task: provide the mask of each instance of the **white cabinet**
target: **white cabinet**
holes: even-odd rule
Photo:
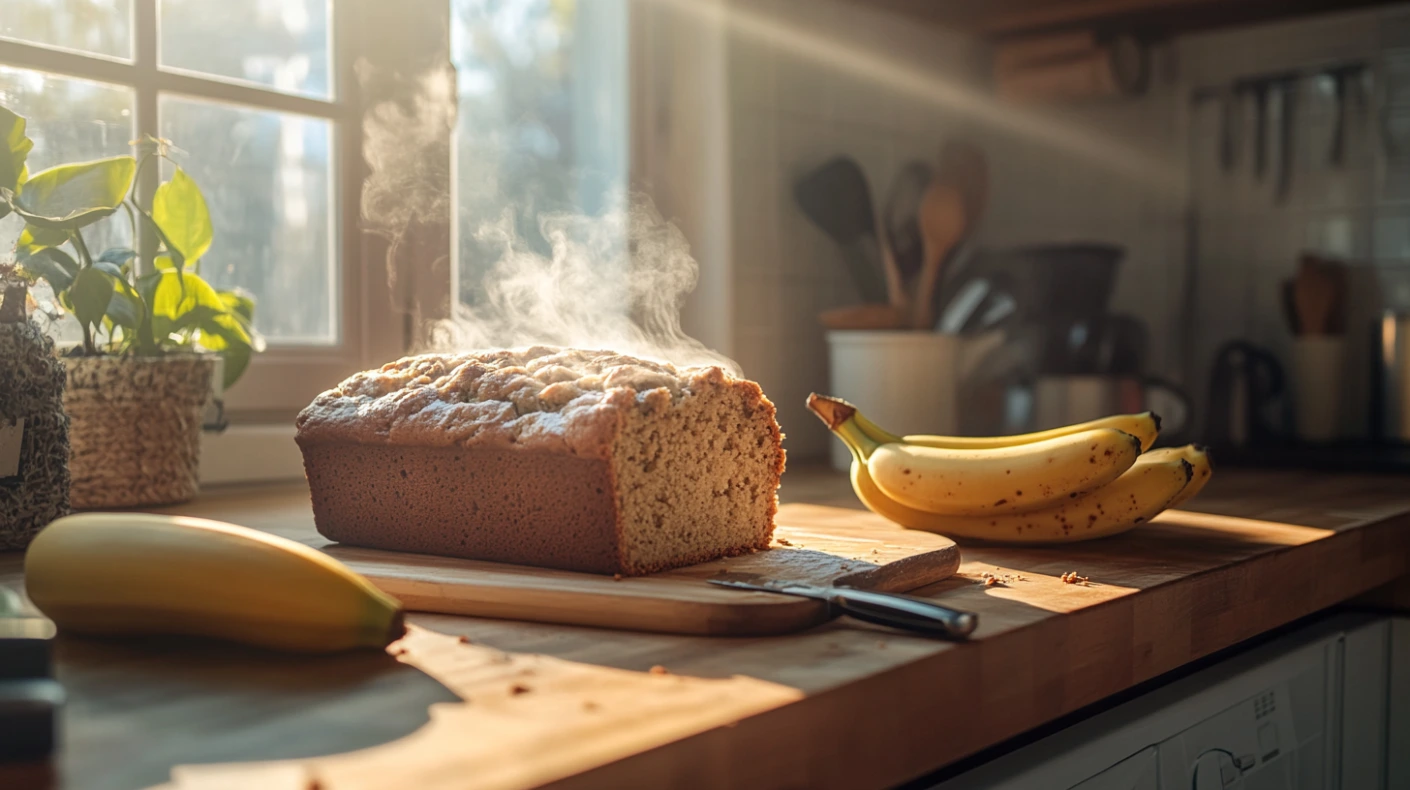
[[[935,786],[935,790],[1330,790],[1399,790],[1410,787],[1410,620],[1342,613],[1238,654]]]

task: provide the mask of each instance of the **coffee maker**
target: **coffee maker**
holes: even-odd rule
[[[1001,250],[980,250],[961,263],[940,294],[938,330],[972,335],[1001,333],[1001,340],[967,375],[960,388],[960,427],[966,434],[987,435],[1022,433],[1086,421],[1110,414],[1156,410],[1166,421],[1166,435],[1177,433],[1187,419],[1190,401],[1176,385],[1144,372],[1148,341],[1147,326],[1135,317],[1110,312],[1109,303],[1124,252],[1120,246],[1094,243],[1028,246]]]

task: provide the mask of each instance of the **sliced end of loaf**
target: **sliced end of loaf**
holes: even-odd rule
[[[785,464],[774,408],[754,383],[737,381],[692,393],[670,407],[650,412],[629,413],[614,445],[611,461],[618,499],[619,550],[624,573],[642,574],[767,548],[773,532],[779,480]]]

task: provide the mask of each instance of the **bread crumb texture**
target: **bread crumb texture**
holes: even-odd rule
[[[636,575],[769,547],[784,456],[774,407],[754,382],[731,377],[718,368],[684,368],[604,351],[537,347],[453,355],[433,354],[405,358],[376,370],[356,374],[319,397],[299,415],[297,425],[320,533],[349,544],[610,573]]]

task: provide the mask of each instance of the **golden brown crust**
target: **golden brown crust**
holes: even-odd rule
[[[609,352],[537,346],[525,349],[484,351],[456,355],[432,354],[407,357],[374,370],[357,373],[319,396],[301,412],[296,422],[299,442],[347,442],[431,447],[508,448],[562,452],[581,457],[605,458],[625,410],[662,411],[690,392],[721,386],[757,386],[712,367],[679,370],[672,365]]]

